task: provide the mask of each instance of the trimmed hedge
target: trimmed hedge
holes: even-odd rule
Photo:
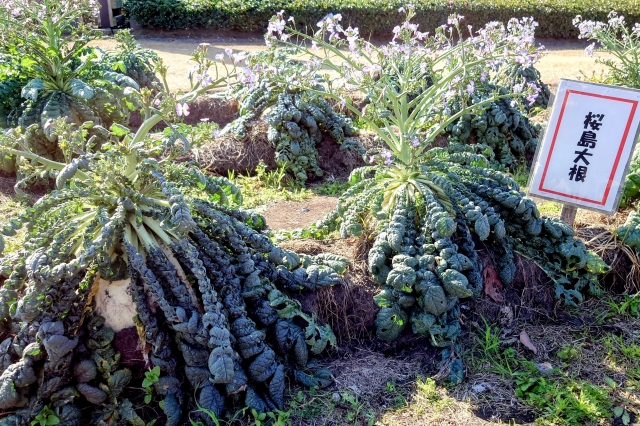
[[[287,16],[292,15],[300,27],[312,26],[329,13],[342,13],[344,26],[352,25],[359,28],[362,35],[389,35],[394,26],[398,25],[404,17],[396,10],[407,3],[414,3],[418,12],[414,22],[419,24],[422,31],[430,31],[446,22],[447,17],[454,12],[465,16],[465,23],[478,28],[490,21],[506,22],[513,17],[533,16],[540,24],[536,36],[541,37],[577,37],[578,31],[572,26],[572,19],[579,14],[588,19],[605,21],[610,10],[615,10],[625,17],[627,22],[640,22],[640,0],[470,0],[466,1],[454,0],[452,7],[448,0],[247,0],[126,0],[125,6],[131,16],[142,26],[163,29],[204,28],[249,31],[259,31],[265,29],[270,18],[277,12],[284,9]]]

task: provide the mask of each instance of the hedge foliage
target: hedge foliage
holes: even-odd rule
[[[398,21],[398,8],[411,1],[403,0],[126,0],[126,7],[132,17],[143,26],[164,29],[204,28],[256,31],[266,28],[269,19],[278,11],[284,10],[286,15],[294,16],[299,27],[313,26],[328,13],[341,13],[343,17],[342,23],[345,28],[349,25],[359,28],[362,35],[389,35]],[[465,23],[478,28],[491,21],[507,22],[512,17],[533,16],[540,24],[536,36],[541,37],[577,37],[578,31],[572,24],[572,20],[578,13],[586,19],[605,21],[609,11],[616,10],[631,23],[640,21],[640,0],[537,0],[533,1],[513,0],[453,0],[415,0],[417,14],[413,22],[419,24],[421,30],[433,32],[434,28],[444,24],[451,13],[458,13],[466,17]]]

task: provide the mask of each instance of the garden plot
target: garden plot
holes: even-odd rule
[[[502,422],[553,424],[630,424],[637,421],[640,372],[637,341],[639,217],[625,209],[612,218],[585,214],[575,228],[543,214],[558,208],[524,197],[527,168],[542,128],[528,118],[547,105],[550,93],[530,63],[536,55],[531,20],[512,22],[508,29],[490,26],[476,38],[427,37],[410,24],[414,11],[409,5],[395,44],[370,43],[329,15],[319,26],[324,33],[316,38],[297,32],[280,13],[269,27],[271,47],[245,59],[200,42],[192,56],[192,86],[177,93],[165,62],[122,31],[116,47],[96,61],[90,50],[66,52],[66,38],[92,33],[82,25],[83,5],[65,11],[59,3],[47,0],[34,6],[52,10],[24,9],[26,27],[0,17],[10,44],[38,36],[60,66],[24,68],[29,60],[12,61],[2,89],[27,98],[26,104],[2,103],[8,129],[0,135],[3,167],[20,170],[2,173],[2,241],[5,250],[0,261],[0,424],[206,424],[484,424]],[[134,326],[115,333],[97,312],[96,302],[113,298],[108,285],[121,281]],[[314,74],[328,69],[345,80],[321,89]],[[317,55],[313,41],[325,55],[308,62],[292,62],[280,49],[302,58]],[[211,98],[195,104],[206,93],[219,95],[231,83],[227,104]],[[24,192],[22,202],[8,192],[13,183]],[[450,18],[451,33],[460,31],[459,16]],[[51,17],[67,12],[78,18],[69,22]],[[47,63],[34,48],[31,61]]]

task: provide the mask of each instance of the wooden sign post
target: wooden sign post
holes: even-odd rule
[[[536,197],[557,201],[563,204],[561,219],[573,226],[578,207],[610,215],[615,213],[624,187],[624,180],[637,138],[640,125],[640,91],[632,89],[562,79],[559,85],[545,137],[538,148],[529,185],[529,194]]]
[[[560,216],[560,220],[561,220],[573,227],[573,226],[577,212],[578,209],[575,207],[570,205],[564,204],[562,208]]]

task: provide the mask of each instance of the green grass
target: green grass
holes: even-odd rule
[[[628,295],[622,295],[618,301],[612,299],[605,301],[609,308],[605,316],[609,318],[616,316],[634,318],[640,318],[640,293],[636,293],[630,296]]]
[[[316,195],[333,196],[339,196],[347,190],[351,185],[346,181],[338,179],[335,179],[330,181],[325,181],[318,185],[311,185],[309,189]]]
[[[567,377],[552,377],[535,376],[516,379],[516,395],[539,410],[540,416],[535,423],[541,425],[564,425],[599,424],[611,418],[613,403],[609,396],[609,390],[603,387],[594,385],[588,382]]]
[[[521,164],[513,173],[513,178],[518,184],[522,188],[528,187],[527,186],[530,175],[530,170],[525,164]]]
[[[262,162],[256,168],[255,175],[237,175],[231,172],[229,174],[229,179],[241,188],[243,196],[243,207],[247,208],[260,210],[260,208],[277,201],[287,200],[292,201],[302,201],[307,199],[314,194],[312,191],[303,187],[296,185],[295,181],[288,176],[283,168],[279,168],[275,170],[268,171]]]
[[[445,390],[440,386],[431,378],[418,378],[416,382],[418,400],[422,399],[428,405],[433,408],[436,416],[439,416],[441,411],[455,405],[455,400],[447,395]]]
[[[491,374],[505,395],[500,398],[508,400],[510,394],[529,407],[536,417],[535,425],[585,425],[608,424],[618,417],[623,425],[629,424],[632,413],[637,415],[640,404],[640,333],[636,319],[608,314],[602,324],[625,330],[619,334],[607,333],[601,334],[589,326],[572,328],[559,326],[550,331],[543,326],[538,326],[538,330],[544,330],[544,334],[532,334],[532,341],[547,352],[541,357],[525,349],[513,339],[507,339],[498,326],[486,323],[477,329],[471,340],[476,343],[466,356],[468,378],[474,381],[476,376],[488,381],[487,374]],[[599,301],[584,311],[611,310],[611,306],[604,301]],[[539,359],[547,360],[552,367],[550,371],[539,370]]]
[[[557,202],[549,201],[543,201],[536,204],[541,215],[559,215],[562,209],[562,204]]]
[[[608,335],[603,339],[603,343],[607,350],[607,355],[610,360],[626,369],[634,369],[640,367],[640,345],[633,341],[625,341],[622,336]],[[640,340],[640,331],[636,331],[636,338]]]
[[[25,207],[13,197],[7,197],[1,194],[0,195],[0,226],[3,224],[25,212]],[[5,249],[2,255],[6,255],[17,251],[23,242],[26,231],[21,228],[14,237],[4,237],[5,245]]]
[[[300,389],[293,397],[291,403],[291,418],[295,420],[297,424],[329,424],[352,425],[363,425],[374,426],[376,418],[376,411],[368,398],[363,398],[350,389],[331,390],[327,391],[313,388],[304,391]]]

